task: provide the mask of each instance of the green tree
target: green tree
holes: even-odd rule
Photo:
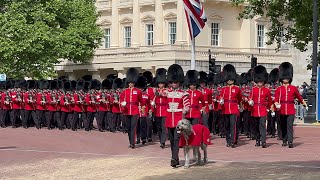
[[[14,78],[31,77],[37,79],[46,78],[55,76],[54,65],[63,59],[67,59],[77,63],[89,63],[93,57],[95,48],[99,46],[103,34],[100,28],[96,24],[98,16],[93,0],[0,0],[0,72],[6,73],[10,77]]]
[[[295,47],[301,51],[307,51],[306,47],[310,41],[312,43],[312,37],[313,5],[313,0],[230,0],[237,6],[244,6],[243,11],[239,14],[239,18],[249,19],[258,16],[266,17],[270,20],[271,26],[267,34],[269,39],[267,44],[277,43],[279,46],[281,40],[286,41],[290,41]],[[279,32],[283,30],[283,34]]]

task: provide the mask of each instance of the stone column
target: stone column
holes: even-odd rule
[[[141,25],[140,17],[140,13],[139,0],[133,0],[133,23],[131,36],[132,42],[132,47],[139,47],[140,45],[140,23]]]
[[[183,44],[187,44],[188,40],[187,39],[189,36],[189,32],[187,30],[187,26],[185,14],[183,5],[183,1],[182,0],[178,0],[177,3],[177,37],[175,45],[176,44],[180,45]]]
[[[112,48],[116,48],[119,47],[119,33],[120,35],[119,28],[119,19],[118,4],[118,0],[112,0],[112,18],[111,33],[111,37],[110,41],[111,45]]]
[[[161,0],[156,0],[155,3],[155,15],[156,13],[155,22],[155,26],[154,30],[155,34],[155,45],[159,45],[163,44],[163,13],[162,4]]]

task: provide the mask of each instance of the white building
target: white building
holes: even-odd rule
[[[119,78],[124,76],[128,67],[136,67],[142,72],[146,70],[153,72],[158,68],[163,67],[167,68],[174,63],[181,64],[186,72],[190,67],[191,52],[190,47],[190,39],[182,0],[97,0],[96,4],[97,8],[101,15],[97,23],[105,32],[103,43],[100,48],[96,50],[96,54],[91,64],[84,65],[76,64],[69,62],[63,62],[57,65],[56,69],[59,75],[68,75],[72,79],[76,79],[86,74],[92,74],[93,78],[103,79],[110,73],[118,74]],[[252,55],[258,58],[258,64],[264,65],[269,71],[278,66],[281,62],[286,61],[292,62],[295,67],[295,75],[300,73],[299,79],[295,78],[296,84],[300,84],[304,81],[309,82],[311,73],[305,70],[306,61],[300,58],[300,53],[292,48],[282,48],[277,52],[274,45],[266,45],[267,38],[266,33],[270,24],[265,18],[258,18],[250,20],[237,20],[237,16],[241,12],[242,8],[232,6],[229,0],[202,0],[208,20],[204,29],[196,39],[196,70],[208,71],[208,49],[216,59],[216,64],[224,66],[227,62],[235,65],[238,73],[247,72],[251,65],[250,59]]]

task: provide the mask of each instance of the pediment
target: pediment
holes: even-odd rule
[[[219,20],[223,20],[223,17],[217,14],[212,14],[207,18],[210,19]]]
[[[177,18],[177,15],[174,13],[171,12],[167,14],[164,16],[164,19],[173,19]]]
[[[131,23],[134,21],[130,18],[126,17],[121,20],[120,21],[121,24]]]
[[[156,19],[154,17],[150,15],[148,15],[144,16],[141,20],[142,21],[153,21]]]
[[[264,17],[260,17],[256,19],[256,21],[261,22],[269,22],[269,19],[268,19]]]
[[[103,20],[97,24],[100,26],[107,26],[111,25],[111,21],[107,20]]]

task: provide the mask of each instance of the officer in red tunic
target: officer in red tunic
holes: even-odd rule
[[[89,131],[93,129],[94,129],[93,123],[95,115],[96,115],[98,102],[97,93],[97,89],[98,91],[101,87],[101,82],[96,79],[92,79],[88,88],[90,89],[88,93],[86,94],[85,99],[86,105],[87,103],[86,110],[86,118],[84,119],[84,123],[85,131]]]
[[[291,84],[293,77],[293,67],[291,63],[287,62],[283,62],[279,67],[279,79],[281,83],[282,81],[282,86],[280,86],[276,89],[275,96],[275,106],[278,110],[279,108],[282,133],[283,142],[282,146],[287,146],[288,143],[289,147],[289,148],[293,148],[293,124],[295,116],[295,112],[294,101],[296,97],[300,103],[307,107],[307,105],[302,98],[302,97],[299,93],[297,88]]]
[[[50,91],[47,93],[46,98],[48,102],[47,108],[47,112],[45,114],[46,119],[46,123],[47,127],[49,130],[52,129],[53,121],[53,117],[54,113],[57,109],[57,107],[56,107],[59,102],[58,103],[58,98],[56,93],[56,89],[58,85],[58,82],[55,80],[54,80],[50,82]]]
[[[271,94],[269,89],[265,87],[265,83],[267,82],[268,78],[268,74],[265,67],[260,65],[255,67],[253,71],[254,77],[254,81],[256,84],[256,86],[252,88],[252,90],[248,102],[251,107],[252,105],[252,116],[254,119],[254,131],[256,139],[256,147],[260,146],[260,141],[262,144],[262,148],[266,148],[266,124],[267,112],[271,107],[272,103]]]
[[[21,88],[24,82],[24,80],[19,80],[15,81],[15,87],[11,93],[10,94],[12,102],[12,109],[10,112],[10,116],[11,124],[13,128],[17,128],[17,125],[20,121],[20,116],[22,113],[23,98],[23,94],[21,90]]]
[[[242,99],[242,96],[241,91],[239,87],[234,85],[234,83],[237,78],[236,70],[235,69],[233,65],[229,64],[228,64],[224,66],[223,71],[224,79],[226,82],[226,84],[221,91],[220,96],[221,96],[220,100],[220,104],[223,105],[223,113],[225,117],[226,127],[226,135],[227,147],[230,147],[235,148],[235,144],[237,143],[237,117],[239,113],[239,105]]]
[[[136,128],[139,116],[139,107],[141,108],[142,112],[143,113],[144,113],[145,105],[142,100],[142,91],[137,88],[135,88],[135,84],[137,83],[139,77],[139,73],[137,69],[133,68],[129,68],[126,74],[126,83],[128,84],[128,88],[127,88],[122,92],[122,96],[120,96],[121,106],[124,107],[124,112],[126,119],[128,134],[130,146],[133,150],[135,148],[136,132]]]
[[[167,70],[163,68],[160,68],[156,70],[155,82],[157,86],[157,88],[155,88],[155,95],[152,101],[150,102],[153,107],[154,111],[155,121],[157,125],[157,130],[159,138],[161,148],[165,148],[165,143],[167,136],[167,131],[165,126],[167,109],[168,104],[166,95],[165,94],[167,82],[167,78],[166,76]]]
[[[184,79],[184,74],[183,70],[181,66],[177,64],[174,64],[169,67],[167,79],[170,84],[171,88],[166,91],[167,98],[168,104],[167,108],[166,121],[165,125],[168,129],[168,135],[170,140],[171,150],[171,166],[176,167],[179,163],[179,142],[180,136],[176,128],[177,124],[189,110],[190,104],[189,94],[183,90],[180,89],[180,83],[183,83]]]
[[[189,86],[189,88],[186,92],[189,94],[190,104],[190,108],[188,112],[185,117],[189,120],[192,125],[199,124],[199,122],[201,118],[202,112],[205,112],[205,104],[203,98],[203,93],[196,89],[199,84],[199,73],[195,70],[190,70],[188,71],[187,71],[185,79],[186,80],[185,85]]]
[[[83,79],[79,79],[76,84],[76,88],[73,94],[73,101],[74,101],[72,105],[73,112],[72,113],[72,120],[71,127],[72,131],[76,131],[77,129],[80,125],[80,118],[79,118],[84,111],[84,107],[83,106],[85,102],[84,101],[84,96],[82,92],[82,91],[84,88],[85,82]]]
[[[202,113],[202,119],[204,126],[208,127],[207,128],[212,130],[212,117],[210,121],[209,118],[210,112],[212,108],[211,108],[208,106],[212,104],[212,90],[211,90],[205,86],[207,86],[208,76],[206,72],[201,71],[199,72],[200,78],[199,80],[200,84],[199,91],[202,93],[204,106],[200,108]]]
[[[278,112],[276,108],[274,108],[274,112],[269,111],[270,130],[271,138],[275,138],[275,132],[277,131],[277,132],[278,136],[278,137],[282,137],[280,121],[279,110]],[[276,88],[277,89],[279,82],[279,69],[277,68],[275,68],[270,72],[269,77],[270,86],[269,88],[271,92],[271,97],[274,104],[275,93]],[[276,129],[275,125],[277,122],[277,130]]]

